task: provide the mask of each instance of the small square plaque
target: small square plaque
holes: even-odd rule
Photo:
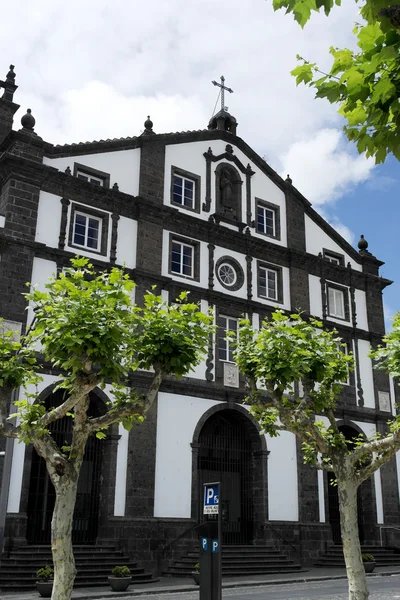
[[[19,341],[21,333],[22,325],[22,323],[8,320],[0,320],[0,334],[2,334],[9,331],[13,331],[15,334],[13,337],[14,341]]]
[[[230,387],[234,387],[239,388],[239,372],[237,364],[228,363],[224,363],[224,368],[223,372],[224,380],[224,385]]]
[[[378,395],[379,407],[380,411],[391,412],[390,396],[388,392],[378,391]]]

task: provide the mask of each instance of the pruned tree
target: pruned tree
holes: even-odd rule
[[[347,120],[343,129],[349,140],[355,142],[359,152],[375,158],[376,163],[383,163],[390,152],[400,160],[400,69],[399,65],[400,49],[400,6],[391,0],[365,0],[360,3],[360,22],[355,25],[353,32],[359,50],[341,49],[332,46],[329,51],[332,56],[332,66],[327,72],[321,71],[317,64],[298,56],[300,63],[291,73],[296,79],[297,84],[303,83],[315,89],[317,98],[325,98],[331,103],[338,104],[338,112]],[[285,8],[287,13],[292,13],[297,22],[304,27],[314,11],[324,11],[328,16],[335,5],[340,5],[342,0],[273,0],[274,10]]]
[[[148,292],[141,307],[132,303],[133,281],[121,269],[113,268],[109,271],[97,272],[86,258],[77,258],[72,261],[72,266],[46,284],[44,292],[35,289],[26,295],[34,307],[34,320],[28,332],[17,342],[12,331],[0,334],[0,433],[33,446],[46,463],[48,473],[55,490],[56,498],[51,527],[51,539],[54,573],[53,600],[70,600],[75,577],[75,565],[72,546],[72,526],[79,474],[89,436],[106,437],[105,430],[112,424],[121,422],[129,430],[133,423],[141,423],[152,406],[163,379],[170,374],[180,378],[197,365],[208,348],[209,336],[213,328],[211,315],[202,314],[197,304],[188,302],[187,293],[183,292],[175,303],[167,306],[156,293]],[[62,372],[62,378],[56,389],[65,389],[65,400],[58,406],[47,408],[36,393],[26,393],[15,403],[17,411],[14,415],[9,413],[11,392],[21,387],[25,389],[39,381],[42,359]],[[114,398],[103,415],[95,417],[88,416],[89,393],[97,387],[103,388],[106,383],[111,384]],[[59,447],[50,433],[50,425],[63,417],[72,418],[72,440],[68,447]],[[146,393],[141,395],[134,389],[133,371],[146,368],[151,374],[151,380]]]
[[[400,417],[393,420],[386,435],[382,437],[376,436],[369,439],[359,436],[349,444],[339,429],[335,416],[336,401],[342,385],[338,382],[347,381],[353,358],[344,352],[344,345],[336,330],[322,330],[322,323],[316,320],[304,320],[297,314],[286,316],[281,310],[272,314],[272,320],[265,320],[259,331],[254,331],[247,319],[240,322],[235,358],[240,370],[246,377],[250,390],[249,396],[246,401],[266,433],[276,437],[282,429],[292,432],[303,442],[305,461],[318,469],[334,473],[337,482],[339,502],[341,532],[349,589],[349,600],[367,600],[368,592],[359,539],[357,509],[357,491],[362,482],[369,478],[374,472],[391,459],[400,448]],[[385,340],[388,346],[378,349],[376,356],[379,366],[400,374],[400,316],[396,318],[392,332]]]

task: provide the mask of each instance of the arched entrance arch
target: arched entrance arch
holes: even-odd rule
[[[72,537],[74,543],[87,544],[95,543],[97,537],[99,509],[100,487],[103,453],[103,443],[93,435],[87,441],[84,459],[81,467],[73,522]],[[51,522],[55,501],[55,491],[47,472],[45,461],[32,448],[27,515],[27,542],[34,544],[49,544],[51,540]],[[67,416],[52,423],[49,428],[58,446],[70,445],[72,437],[72,419]],[[88,411],[89,416],[100,416],[106,412],[105,395],[100,389],[89,394],[90,403]],[[40,400],[44,400],[47,408],[59,406],[64,400],[67,391],[60,389],[53,393],[54,385],[41,392]]]
[[[376,521],[375,497],[372,478],[370,478],[362,483],[358,490],[357,497],[358,519],[358,523],[360,543],[363,544],[373,540],[373,532]],[[337,486],[331,483],[336,479],[334,473],[328,473],[328,498],[329,520],[331,527],[333,540],[337,545],[342,543],[341,536],[339,506]],[[361,434],[364,436],[364,432],[355,424],[351,422],[338,421],[338,425],[339,429],[346,439],[346,443],[351,447],[353,439]]]
[[[222,517],[222,535],[224,544],[251,544],[261,538],[263,526],[266,516],[267,499],[266,494],[267,454],[265,437],[260,434],[260,427],[247,410],[239,406],[213,406],[199,421],[194,433],[192,446],[194,451],[193,464],[196,484],[194,489],[197,518],[202,521],[201,511],[203,496],[203,483],[221,481],[220,506]]]

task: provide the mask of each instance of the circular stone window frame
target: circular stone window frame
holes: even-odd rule
[[[215,267],[215,271],[218,282],[226,289],[230,291],[237,291],[243,287],[244,281],[244,272],[239,262],[235,259],[231,257],[227,256],[223,256],[216,261]],[[227,264],[233,268],[236,274],[236,280],[233,284],[229,285],[222,281],[219,274],[219,269],[223,264]]]

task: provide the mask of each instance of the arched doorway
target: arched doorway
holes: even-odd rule
[[[329,520],[331,527],[333,540],[335,544],[342,544],[341,535],[339,505],[337,485],[335,483],[336,476],[332,473],[328,473],[328,496]],[[366,526],[368,518],[367,515],[371,512],[370,507],[372,497],[371,490],[372,482],[370,478],[362,484],[358,489],[357,496],[358,520],[359,535],[360,543],[364,544],[366,540]],[[353,439],[360,435],[360,431],[349,425],[340,425],[339,429],[346,439],[346,442],[349,447],[353,446]]]
[[[214,413],[205,422],[198,437],[197,475],[198,487],[198,507],[202,507],[203,495],[203,483],[221,481],[220,507],[222,516],[222,540],[224,544],[253,544],[255,536],[256,522],[260,520],[261,507],[264,497],[262,486],[263,478],[261,472],[267,470],[262,468],[262,462],[267,453],[262,451],[261,437],[248,416],[234,409],[224,409]]]
[[[84,459],[81,468],[78,486],[72,533],[73,543],[86,544],[95,543],[97,536],[100,486],[103,446],[100,440],[93,435],[87,441]],[[51,522],[55,501],[55,491],[47,472],[45,461],[32,448],[32,456],[28,503],[27,510],[28,521],[27,526],[27,542],[34,544],[49,544],[51,540]],[[49,428],[56,442],[60,446],[69,445],[72,438],[72,419],[67,416],[52,423]],[[105,412],[104,404],[95,393],[91,393],[88,414],[94,417],[99,416]],[[65,390],[58,390],[54,394],[50,394],[46,400],[46,408],[59,406],[65,398]]]

